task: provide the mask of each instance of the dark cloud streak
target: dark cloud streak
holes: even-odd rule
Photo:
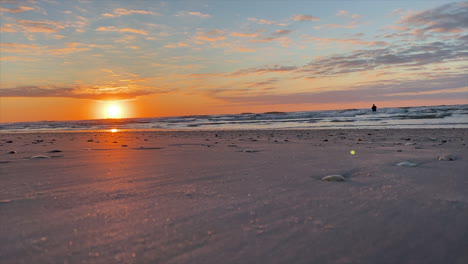
[[[12,88],[4,88],[0,89],[0,97],[63,97],[80,99],[103,100],[115,100],[132,99],[141,96],[155,94],[165,92],[159,91],[137,90],[134,89],[126,91],[106,92],[99,91],[99,89],[87,87],[80,87],[78,86],[72,87],[42,86],[19,86]]]

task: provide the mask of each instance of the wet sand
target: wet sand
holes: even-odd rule
[[[396,129],[392,130],[347,130],[132,132],[45,133],[37,134],[0,134],[0,263],[461,263],[468,263],[468,129]],[[342,174],[346,181],[332,182],[320,180],[326,175]]]

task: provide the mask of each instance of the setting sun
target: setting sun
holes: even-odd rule
[[[114,104],[107,105],[105,108],[105,118],[122,118],[123,113],[122,112],[122,108],[120,105],[113,103]]]

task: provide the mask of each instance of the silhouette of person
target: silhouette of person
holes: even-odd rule
[[[377,110],[377,106],[376,108],[375,104],[374,103],[372,107],[372,111],[376,112],[375,111]]]

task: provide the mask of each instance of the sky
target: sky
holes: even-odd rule
[[[1,29],[0,46],[0,122],[52,120],[73,120],[118,117],[148,117],[278,111],[305,111],[358,108],[367,108],[374,104],[380,107],[468,104],[467,50],[468,2],[393,0],[302,1],[258,0],[188,0],[160,1],[138,0],[0,0]],[[120,110],[118,114],[109,113],[109,107]]]

